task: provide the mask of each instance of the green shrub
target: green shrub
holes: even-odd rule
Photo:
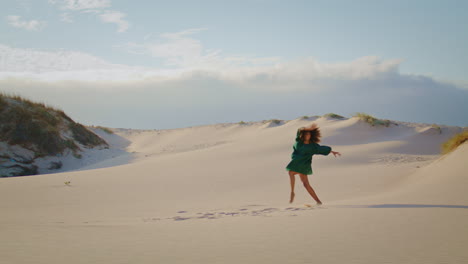
[[[5,114],[0,115],[0,139],[14,145],[15,144],[26,147],[31,147],[32,145],[36,145],[38,152],[46,154],[54,154],[63,150],[63,147],[60,146],[62,140],[59,135],[57,127],[45,120],[41,119],[35,119],[33,113],[22,107],[18,106],[11,106]]]
[[[239,121],[241,122],[239,122],[237,123],[242,125],[247,123],[243,121]]]
[[[269,120],[263,120],[262,123],[271,123],[280,124],[282,120],[276,119],[271,119]]]
[[[34,102],[21,96],[17,95],[9,95],[5,93],[0,92],[0,104],[2,101],[5,105],[6,101],[4,99],[9,98],[21,103],[28,108],[33,111],[37,111],[42,108],[50,112],[62,112],[63,114],[63,111],[54,107],[45,105],[44,103],[40,102]],[[70,121],[72,121],[71,118]]]
[[[324,117],[328,117],[336,119],[344,119],[344,117],[340,115],[333,113],[328,113],[324,115]]]
[[[359,119],[364,121],[368,123],[372,126],[377,126],[382,125],[387,127],[392,123],[388,120],[384,120],[378,119],[372,116],[365,113],[358,112],[352,117],[358,117]]]
[[[72,132],[72,135],[74,139],[83,145],[90,147],[91,147],[103,144],[108,145],[105,141],[95,134],[87,129],[82,125],[78,123],[69,123],[69,128]]]
[[[454,150],[459,146],[468,140],[468,130],[464,130],[464,131],[455,135],[442,144],[441,149],[442,147],[442,154],[446,154]]]
[[[57,111],[59,114],[61,116],[67,120],[71,122],[75,122],[61,110],[57,110]]]
[[[64,145],[68,148],[74,151],[78,150],[80,149],[73,140],[69,139],[68,139],[64,141]]]
[[[6,107],[6,103],[7,103],[3,95],[1,93],[0,95],[0,112],[2,112]]]
[[[75,151],[79,149],[73,140],[66,140],[61,137],[60,132],[60,128],[64,118],[70,122],[70,128],[75,139],[84,145],[89,146],[93,146],[107,143],[96,135],[79,124],[75,124],[63,111],[48,107],[43,103],[36,103],[16,95],[10,96],[0,93],[1,106],[3,111],[0,115],[0,141],[4,141],[14,145],[16,144],[34,151],[37,157],[62,153],[65,148],[69,148]],[[16,101],[16,104],[8,104],[6,97]]]
[[[36,113],[37,111],[37,117],[44,120],[45,121],[49,124],[53,126],[57,126],[59,123],[59,119],[52,114],[51,115],[51,111],[44,107],[38,107]]]
[[[271,122],[276,124],[280,124],[282,120],[276,119],[269,119],[271,120],[266,120],[262,122],[265,123],[270,123]]]

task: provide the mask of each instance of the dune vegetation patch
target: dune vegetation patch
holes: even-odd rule
[[[60,115],[58,110],[47,106],[42,103],[35,103],[18,96],[13,96],[9,97],[4,94],[0,94],[1,101],[0,122],[0,141],[4,141],[12,145],[18,145],[30,149],[34,149],[37,157],[41,156],[57,154],[64,150],[70,144],[60,137],[59,131]]]
[[[309,116],[305,115],[300,118],[302,119],[307,119],[305,120],[312,118],[317,118],[321,117],[317,115]]]
[[[61,110],[44,104],[40,102],[34,102],[20,96],[0,93],[0,141],[5,143],[9,146],[16,146],[33,153],[27,157],[17,152],[6,149],[2,149],[2,169],[10,169],[15,176],[36,174],[37,170],[32,165],[34,159],[47,156],[56,156],[63,153],[68,149],[72,151],[75,157],[81,156],[77,152],[81,150],[79,144],[89,148],[101,145],[108,147],[107,142],[80,124],[75,122]]]
[[[456,134],[452,137],[442,144],[441,149],[442,147],[442,154],[446,154],[454,150],[468,140],[468,130],[466,129],[460,133]]]
[[[342,119],[346,118],[342,116],[334,113],[328,113],[324,115],[323,116],[323,117],[327,117],[335,119]]]
[[[83,145],[89,147],[97,146],[98,145],[105,144],[105,141],[101,138],[92,132],[85,128],[82,124],[73,122],[68,124],[69,129],[72,133],[74,139]]]
[[[283,120],[277,119],[271,119],[267,120],[264,120],[261,122],[266,123],[270,123],[277,124],[277,125],[281,123]]]
[[[352,116],[355,117],[356,117],[372,126],[384,126],[388,127],[391,124],[397,125],[397,124],[390,121],[391,120],[384,119],[380,119],[365,113],[359,112]]]
[[[99,129],[107,133],[108,134],[114,134],[114,131],[111,129],[107,127],[99,126],[95,126],[91,125],[93,126],[89,126],[93,128]]]
[[[442,134],[442,129],[439,125],[435,124],[432,124],[431,127],[435,129],[440,133],[438,134]]]

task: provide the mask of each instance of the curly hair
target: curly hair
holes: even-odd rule
[[[314,143],[318,143],[322,140],[320,140],[321,134],[320,129],[317,127],[311,130],[302,130],[300,131],[300,135],[299,137],[302,142],[304,142],[304,133],[310,133],[311,137],[310,136],[310,141]]]

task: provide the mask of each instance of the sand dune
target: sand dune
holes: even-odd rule
[[[221,124],[166,130],[115,129],[115,135],[101,134],[119,155],[109,156],[89,165],[60,173],[2,179],[0,183],[1,236],[0,263],[314,263],[466,263],[468,239],[468,197],[466,193],[468,144],[445,156],[440,156],[440,144],[463,128],[442,126],[440,130],[428,124],[398,122],[388,127],[373,127],[355,118],[341,120],[315,117],[278,123],[251,122],[244,124]],[[305,207],[313,201],[298,180],[296,184],[296,201],[289,205],[289,179],[285,167],[289,161],[297,128],[307,125],[315,121],[321,128],[323,136],[321,143],[341,152],[342,157],[313,156],[313,174],[308,179],[325,205],[321,207]]]

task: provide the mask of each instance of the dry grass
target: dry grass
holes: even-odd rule
[[[108,134],[114,134],[114,131],[111,129],[106,127],[100,126],[96,126],[92,125],[89,127],[91,127],[102,130]]]
[[[64,139],[59,135],[64,126],[64,120],[67,120],[71,129],[76,140],[84,145],[90,146],[96,143],[96,145],[106,142],[93,133],[86,129],[81,128],[82,125],[76,123],[61,110],[44,104],[45,103],[35,102],[17,95],[8,95],[4,93],[0,93],[0,140],[5,141],[12,145],[18,145],[30,149],[34,149],[37,157],[48,155],[55,155],[64,151],[67,147],[75,151],[79,149],[73,140],[68,140]]]
[[[322,116],[327,117],[328,117],[336,119],[344,119],[344,117],[340,115],[333,113],[328,113]]]
[[[468,130],[464,130],[464,131],[455,135],[451,138],[442,144],[442,154],[446,154],[454,150],[459,146],[468,140]]]
[[[102,130],[108,134],[114,134],[113,130],[110,129],[110,128],[99,126],[96,127]]]
[[[91,147],[102,144],[106,144],[106,142],[98,136],[84,127],[82,124],[76,123],[69,123],[69,128],[72,132],[73,136],[74,139],[83,145],[90,147]]]
[[[279,119],[270,119],[268,120],[263,120],[262,123],[270,123],[279,124],[283,121]]]
[[[388,120],[384,120],[378,119],[368,114],[359,112],[354,115],[353,116],[353,117],[357,117],[362,120],[368,123],[372,126],[376,126],[383,125],[387,127],[392,123]]]

